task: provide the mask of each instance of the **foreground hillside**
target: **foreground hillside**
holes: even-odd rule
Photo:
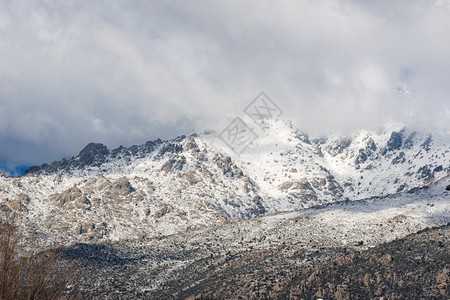
[[[80,289],[90,295],[117,297],[124,299],[183,299],[191,297],[201,299],[273,299],[290,297],[294,299],[328,298],[349,299],[357,298],[368,299],[381,295],[389,299],[410,299],[412,294],[423,298],[436,297],[443,300],[448,295],[446,274],[449,262],[449,227],[414,234],[428,227],[446,225],[450,220],[450,191],[446,191],[446,181],[442,180],[427,187],[399,195],[353,202],[344,202],[299,212],[285,213],[209,227],[151,239],[122,241],[117,243],[89,244],[79,244],[65,250],[65,259],[80,259],[81,267],[80,272],[85,278]]]
[[[282,260],[285,245],[276,251],[251,251],[242,255],[222,270],[200,282],[195,283],[184,291],[180,290],[175,297],[182,299],[238,299],[242,297],[250,299],[422,299],[448,299],[450,292],[450,224],[443,227],[425,230],[398,240],[380,245],[368,250],[342,249],[327,254],[308,265],[299,266],[286,264],[278,265]]]

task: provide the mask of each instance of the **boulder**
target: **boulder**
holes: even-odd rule
[[[84,193],[78,188],[75,186],[61,193],[54,195],[51,199],[55,205],[69,209],[78,208],[89,208],[91,205],[91,203]]]

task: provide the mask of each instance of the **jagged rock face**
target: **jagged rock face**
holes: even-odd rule
[[[351,139],[346,137],[343,137],[336,140],[329,144],[326,148],[326,150],[331,156],[335,156],[342,153],[346,148],[350,146],[351,142],[352,142]]]
[[[17,212],[26,213],[28,212],[28,206],[31,200],[30,199],[26,194],[21,193],[14,199],[12,199],[6,198],[2,201],[0,210],[5,211],[10,211],[12,210]]]
[[[397,150],[401,148],[402,144],[402,134],[399,132],[392,131],[391,136],[387,143],[387,150],[390,151]]]
[[[68,160],[65,158],[59,161],[52,162],[50,165],[46,164],[29,168],[25,173],[27,175],[51,174],[69,172],[69,173],[75,169],[85,169],[93,167],[99,167],[106,163],[113,161],[122,161],[128,163],[133,159],[143,158],[154,151],[156,147],[163,143],[159,138],[155,141],[149,141],[145,144],[140,146],[135,145],[128,148],[121,146],[110,151],[108,149],[105,145],[98,143],[90,143],[75,157]]]
[[[54,195],[51,199],[54,205],[65,208],[69,209],[80,208],[88,208],[91,206],[91,202],[88,199],[78,187],[73,187],[59,194]]]
[[[216,154],[213,158],[213,162],[215,162],[218,167],[222,170],[223,174],[231,177],[235,177],[240,178],[243,176],[243,172],[236,165],[232,160],[231,157],[225,157],[222,155]]]
[[[332,151],[330,153],[330,145],[342,145],[342,138],[331,142],[324,139],[319,141],[315,140],[316,144],[319,149],[325,148],[332,157],[336,157],[344,161],[349,161],[348,166],[357,170],[361,175],[361,180],[357,180],[356,190],[354,184],[347,184],[352,181],[355,181],[356,177],[338,180],[344,188],[348,186],[355,191],[361,193],[362,186],[366,185],[365,190],[373,189],[374,183],[365,179],[369,176],[376,179],[386,176],[384,184],[388,190],[390,185],[393,189],[390,193],[397,191],[403,191],[416,185],[447,175],[450,170],[450,164],[443,159],[448,160],[449,152],[449,147],[447,143],[442,143],[442,140],[438,141],[434,141],[432,135],[421,135],[414,131],[410,132],[404,129],[390,133],[389,138],[384,142],[377,137],[378,142],[374,140],[375,136],[357,137],[353,139],[349,146],[346,141],[345,147],[331,147]],[[435,154],[430,154],[431,149],[435,148]],[[386,191],[381,190],[379,194],[385,194]],[[355,157],[353,163],[349,160]],[[352,197],[358,197],[358,193]],[[393,174],[393,177],[386,174]],[[375,184],[376,187],[382,184]],[[360,145],[358,149],[354,147]]]
[[[106,161],[106,157],[110,154],[109,151],[105,145],[98,143],[90,143],[79,153],[77,157],[73,158],[70,160],[63,159],[59,161],[54,162],[49,165],[45,164],[39,167],[32,167],[26,171],[26,174],[31,174],[52,173],[59,172],[64,170],[68,171],[72,168],[84,168],[90,166],[97,167],[101,165]]]
[[[28,205],[30,202],[31,201],[28,195],[22,193],[18,195],[17,199],[13,200],[9,203],[9,207],[14,210],[20,212],[28,212]]]
[[[99,166],[105,162],[105,159],[109,152],[108,148],[104,145],[99,143],[90,143],[82,150],[76,158],[73,164],[74,167],[81,168],[87,166]]]
[[[355,165],[358,169],[359,165],[365,163],[370,156],[377,150],[377,147],[373,139],[369,137],[365,143],[365,147],[358,150],[359,153],[358,154],[355,160]]]
[[[179,153],[183,151],[183,149],[182,145],[172,143],[168,143],[164,145],[163,145],[159,151],[157,155],[157,157],[162,157],[166,154],[170,153],[175,154]]]
[[[181,171],[186,162],[186,158],[182,155],[178,156],[179,155],[173,155],[175,156],[171,156],[163,165],[161,169],[161,171],[162,171],[166,174],[172,171]]]
[[[336,197],[342,197],[344,190],[339,183],[335,181],[333,176],[327,176],[324,178],[320,178],[314,177],[309,179],[307,178],[303,178],[298,181],[289,181],[282,184],[278,187],[281,191],[285,192],[290,196],[297,199],[305,201],[310,201],[315,200],[316,202],[318,197],[316,191],[324,192],[322,193],[326,194],[330,194]]]

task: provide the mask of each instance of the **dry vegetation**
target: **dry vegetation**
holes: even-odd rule
[[[20,229],[20,222],[17,215],[10,212],[4,212],[0,221],[0,300],[7,299],[74,299],[74,291],[68,293],[67,289],[69,285],[73,285],[75,276],[75,263],[66,264],[63,260],[58,260],[60,257],[61,250],[56,248],[50,249],[41,249],[34,247],[33,239],[25,235]]]

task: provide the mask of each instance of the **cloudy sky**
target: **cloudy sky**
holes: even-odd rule
[[[376,128],[390,121],[402,122],[407,125],[450,128],[450,0],[348,1],[338,0],[290,1],[285,0],[233,1],[111,1],[40,1],[0,0],[0,168],[7,169],[47,162],[77,154],[83,146],[92,141],[101,142],[112,148],[121,144],[129,146],[158,138],[168,138],[216,127],[218,121],[238,113],[261,91],[265,91],[285,112],[285,116],[293,119],[309,132],[318,134],[331,130],[347,131],[356,128]]]

